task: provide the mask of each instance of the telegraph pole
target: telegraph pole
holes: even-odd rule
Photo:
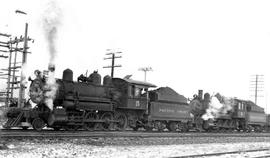
[[[23,71],[23,67],[21,70],[20,86],[19,93],[18,103],[18,107],[23,107],[23,100],[25,97],[25,85],[22,83],[25,81],[26,77]],[[22,66],[25,66],[27,60],[27,56],[28,42],[27,44],[28,40],[28,23],[25,23],[25,27],[24,42],[23,50],[22,54],[23,52],[22,61]]]
[[[143,71],[144,73],[144,82],[148,81],[146,79],[147,73],[148,71],[152,71],[154,70],[150,67],[143,67],[138,69],[139,71]]]
[[[264,81],[263,79],[264,75],[253,75],[251,80],[250,89],[254,94],[254,99],[256,106],[257,104],[257,98],[259,97],[263,97],[262,95],[258,95],[258,93],[263,91],[264,89]]]
[[[24,102],[23,101],[24,97],[25,99],[25,86],[23,82],[26,80],[26,77],[24,73],[25,73],[23,68],[26,64],[27,60],[27,55],[28,51],[27,53],[28,45],[28,40],[32,40],[28,38],[28,24],[26,21],[25,26],[24,43],[23,49],[22,64],[21,74],[20,83],[19,96],[18,101],[18,105],[19,107],[23,107]],[[16,10],[15,13],[18,14],[22,14],[27,15],[27,13],[20,10]]]
[[[0,47],[4,47],[9,50],[0,50],[0,52],[9,53],[9,56],[0,55],[0,57],[9,58],[9,62],[8,67],[7,69],[2,69],[0,70],[7,71],[5,74],[0,74],[0,76],[8,76],[5,78],[0,78],[1,79],[6,79],[7,81],[7,85],[6,92],[1,94],[6,94],[6,106],[8,106],[10,98],[13,98],[14,89],[20,88],[19,90],[18,107],[22,107],[24,103],[23,100],[25,97],[25,86],[23,82],[27,79],[24,73],[25,73],[23,69],[21,69],[21,76],[16,76],[15,72],[19,72],[20,71],[16,69],[22,68],[26,63],[27,61],[27,53],[31,53],[27,51],[29,49],[28,45],[28,41],[33,41],[31,42],[35,41],[27,36],[28,29],[28,25],[26,22],[25,26],[25,30],[24,37],[22,37],[22,36],[18,38],[16,37],[13,39],[10,38],[8,42],[4,42],[0,41]],[[22,62],[17,62],[17,52],[21,52],[22,54]],[[20,43],[23,42],[23,47],[18,47],[19,42]],[[15,52],[14,60],[12,64],[12,60],[13,52]],[[6,37],[11,37],[6,34],[1,34],[0,32],[0,36],[2,35]],[[16,86],[15,88],[14,85],[20,83],[20,87]],[[17,77],[20,77],[20,81],[17,81]],[[23,65],[19,66],[15,64],[21,64]]]
[[[112,60],[111,65],[112,66],[105,66],[102,68],[111,68],[111,76],[113,79],[114,75],[114,68],[117,67],[123,67],[120,65],[115,65],[115,59],[118,58],[122,58],[122,56],[116,56],[116,54],[119,54],[123,52],[109,52],[111,53],[106,53],[106,55],[112,56],[110,57],[104,58],[104,60],[111,59]]]
[[[10,82],[11,72],[11,68],[12,54],[12,50],[10,49],[9,52],[10,53],[9,58],[8,72],[7,77],[8,78],[7,81],[7,97],[6,101],[7,99],[7,104],[8,104],[10,96],[10,89],[11,91],[10,86]],[[10,42],[9,44],[9,48],[11,48],[12,48],[12,44]],[[10,40],[11,42],[11,39]]]
[[[21,67],[16,65],[17,63],[17,52],[16,50],[15,53],[13,64],[13,70],[12,75],[11,90],[11,98],[13,98],[13,94],[14,88],[15,90],[14,84],[18,84],[17,79],[15,72],[16,72],[16,68],[21,68]],[[18,48],[18,43],[16,43],[16,45],[15,50],[19,49]],[[16,81],[15,83],[15,79],[16,77]]]
[[[21,107],[23,106],[23,100],[25,97],[25,86],[23,82],[27,79],[24,73],[25,73],[22,67],[26,65],[27,59],[27,53],[31,53],[27,51],[29,49],[28,45],[28,41],[30,41],[34,42],[34,40],[29,38],[28,35],[28,23],[25,23],[25,28],[24,37],[20,35],[20,38],[15,37],[14,39],[11,39],[11,35],[2,33],[0,33],[0,36],[2,36],[10,38],[9,42],[1,42],[0,40],[0,47],[4,47],[8,49],[9,50],[0,50],[0,52],[9,53],[9,62],[8,69],[1,69],[8,72],[6,73],[8,74],[0,74],[0,76],[8,75],[7,76],[7,84],[6,101],[7,99],[6,104],[7,107],[11,96],[12,99],[13,97],[13,90],[19,88],[20,88],[19,91],[18,106]],[[17,59],[17,52],[22,52],[22,59],[21,66],[17,66],[16,64],[18,64]],[[21,68],[21,70],[20,82],[19,82],[15,79],[20,76],[16,76],[15,72],[19,72],[18,68]],[[15,13],[18,14],[22,14],[26,15],[27,13],[24,12],[16,9]],[[12,53],[15,52],[14,63],[10,62],[12,61]],[[18,44],[20,43],[23,42],[23,48],[18,48]],[[14,87],[14,84],[17,84],[20,83],[20,86],[21,87]],[[1,56],[5,57],[2,54]],[[11,78],[12,76],[12,80],[11,82]],[[15,47],[12,46],[15,45]]]
[[[9,68],[10,66],[11,59],[12,55],[11,57],[12,51],[11,53],[10,48],[9,42],[6,42],[0,41],[0,47],[5,49],[9,49],[10,50],[2,50],[1,48],[0,52],[6,53],[10,53],[10,55],[8,56],[4,55],[0,55],[0,57],[5,58],[9,58]],[[10,69],[6,70],[9,72],[6,74],[0,74],[0,76],[4,76],[8,75],[7,76],[7,78],[3,77],[4,78],[0,77],[2,78],[0,79],[7,79],[7,87],[6,92],[0,92],[6,96],[5,103],[6,106],[8,106],[9,100],[9,93],[10,93],[9,89],[10,73]],[[0,33],[0,37],[1,36],[8,38],[11,36],[11,35]]]

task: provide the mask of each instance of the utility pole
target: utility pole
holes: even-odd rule
[[[0,41],[0,47],[4,47],[9,50],[0,50],[0,52],[9,53],[9,56],[5,56],[1,55],[0,57],[9,58],[8,67],[7,69],[0,69],[7,72],[4,74],[1,73],[0,76],[8,76],[4,78],[0,78],[1,79],[6,79],[7,81],[7,85],[6,92],[1,94],[5,94],[6,98],[6,106],[8,106],[11,98],[13,98],[14,90],[18,88],[20,88],[19,90],[18,107],[23,107],[25,95],[25,86],[23,82],[26,80],[25,72],[23,72],[22,65],[23,67],[26,63],[27,59],[27,53],[31,53],[27,51],[29,47],[28,46],[27,42],[31,40],[33,43],[33,39],[30,39],[27,35],[28,29],[28,25],[26,22],[25,31],[25,35],[18,38],[16,37],[13,39],[10,38],[8,42],[4,42]],[[17,62],[17,52],[21,52],[22,54],[22,62]],[[23,42],[23,48],[18,48],[18,44],[22,42]],[[17,76],[16,73],[20,71],[16,69],[21,69],[21,76]],[[21,81],[17,81],[17,77],[21,77]],[[13,86],[19,83],[20,83],[20,87],[16,86],[16,87]],[[12,57],[14,52],[15,52],[15,56],[13,57]],[[22,64],[21,66],[15,65],[17,64]],[[12,58],[14,58],[13,63],[12,62]],[[7,38],[6,34],[3,35]],[[0,35],[2,35],[1,32]]]
[[[3,74],[3,71],[0,75],[2,80],[3,79],[7,79],[7,85],[8,85],[6,90],[8,91],[5,92],[1,92],[2,94],[6,96],[5,103],[6,106],[8,106],[9,102],[9,96],[10,92],[9,89],[10,73],[9,69],[8,68],[8,73],[6,74]],[[6,42],[0,41],[0,47],[6,49],[10,49],[8,50],[2,50],[1,48],[0,52],[6,53],[10,53],[10,55],[8,56],[4,55],[0,55],[0,57],[5,58],[9,58],[9,61],[12,59],[11,58],[11,54],[9,42]],[[1,36],[8,38],[11,36],[11,35],[0,33],[0,37]],[[2,79],[2,76],[6,76],[7,75],[7,78],[3,77]],[[9,67],[10,65],[10,61],[9,63]]]
[[[9,49],[7,50],[0,50],[0,52],[9,53],[9,62],[8,69],[1,69],[8,72],[6,73],[8,74],[0,74],[0,76],[7,75],[7,83],[6,102],[6,106],[8,106],[10,98],[10,97],[13,98],[13,90],[19,88],[21,88],[19,90],[18,107],[22,107],[24,103],[25,93],[25,86],[23,82],[27,79],[26,78],[24,70],[22,67],[26,65],[27,59],[27,53],[31,53],[27,51],[29,47],[28,46],[28,41],[31,40],[34,42],[34,40],[29,38],[28,35],[28,23],[25,23],[25,28],[24,37],[20,36],[20,38],[15,37],[14,39],[11,39],[11,35],[0,33],[0,36],[2,36],[10,38],[9,42],[1,42],[0,40],[0,47],[4,47]],[[18,64],[17,59],[17,52],[22,52],[22,59],[21,66],[17,66],[16,64]],[[18,76],[14,73],[19,71],[18,68],[21,68],[21,71],[20,82],[16,81]],[[22,14],[26,15],[27,13],[24,12],[16,9],[15,13],[18,14]],[[23,44],[23,48],[18,48],[18,44],[22,42],[24,42]],[[15,52],[14,61],[12,64],[12,53]],[[17,84],[20,83],[20,87],[14,87],[14,84]],[[12,76],[12,80],[11,82],[11,78]],[[15,45],[15,47],[12,46]]]
[[[102,68],[111,68],[111,78],[115,77],[114,76],[114,68],[117,67],[123,67],[120,65],[115,65],[115,60],[116,58],[120,58],[123,56],[116,56],[116,54],[119,54],[123,52],[109,52],[111,53],[106,53],[106,55],[112,56],[110,57],[104,58],[104,60],[111,59],[112,60],[111,65],[112,66],[105,66]]]
[[[0,74],[0,76],[7,76],[7,78],[0,78],[2,79],[6,79],[7,81],[7,85],[6,100],[7,106],[10,99],[13,99],[14,90],[19,88],[18,86],[14,87],[14,85],[18,84],[17,77],[21,77],[14,74],[17,72],[19,72],[19,70],[16,70],[22,68],[22,66],[15,65],[18,64],[22,64],[18,62],[17,61],[17,52],[22,52],[23,54],[24,48],[18,48],[18,44],[25,41],[25,37],[24,39],[22,36],[18,38],[16,37],[13,39],[11,39],[7,42],[6,42],[8,46],[8,51],[2,51],[1,49],[2,52],[9,53],[9,61],[8,68],[6,69],[0,69],[3,71],[7,71],[7,73],[5,74]],[[13,54],[15,51],[14,62],[12,63]],[[27,38],[27,40],[31,40],[33,39]],[[15,44],[15,48],[14,46]]]
[[[144,82],[148,81],[146,79],[147,73],[148,71],[152,71],[154,70],[150,67],[143,67],[138,69],[139,71],[143,71],[144,73]]]
[[[18,107],[23,107],[24,103],[23,99],[25,98],[25,88],[26,88],[23,82],[26,80],[26,77],[23,71],[24,71],[24,68],[22,67],[25,67],[27,62],[27,55],[28,51],[27,53],[28,45],[28,40],[32,40],[28,38],[28,24],[26,21],[25,26],[24,43],[23,49],[22,64],[21,74],[20,83],[19,95],[18,102]],[[27,15],[27,13],[23,11],[19,10],[14,11],[16,12],[14,13],[19,14]]]
[[[13,98],[13,94],[14,90],[15,89],[14,84],[18,84],[17,77],[14,75],[16,75],[15,72],[16,72],[16,68],[21,68],[21,66],[17,66],[16,63],[17,65],[17,51],[15,51],[15,54],[13,64],[12,80],[11,85],[11,98]],[[16,44],[15,50],[19,49],[18,48],[18,41]],[[16,78],[16,83],[15,81]]]
[[[251,96],[254,96],[254,100],[256,105],[257,105],[257,98],[259,97],[263,97],[263,95],[258,95],[258,93],[264,91],[264,81],[263,79],[264,75],[253,75],[251,79],[250,90],[255,94]]]
[[[18,103],[18,107],[23,107],[24,103],[23,100],[25,97],[25,85],[22,83],[25,81],[26,77],[23,71],[24,71],[22,67],[21,72],[20,85],[19,94]],[[22,66],[23,68],[26,64],[27,59],[27,55],[28,43],[27,44],[28,40],[28,23],[25,23],[25,27],[24,42],[23,50],[22,54],[23,52],[22,61]]]
[[[11,91],[10,87],[10,83],[11,71],[11,66],[12,56],[12,52],[11,47],[12,49],[12,45],[13,44],[9,43],[9,49],[10,47],[9,52],[10,55],[9,56],[9,61],[8,68],[7,73],[8,71],[7,78],[8,78],[7,81],[7,99],[6,100],[7,104],[8,104],[10,97],[10,92],[11,94],[10,89]],[[11,42],[11,39],[10,40]]]

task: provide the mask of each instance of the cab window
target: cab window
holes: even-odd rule
[[[134,90],[134,97],[140,97],[142,93],[142,89],[137,87],[135,87]]]
[[[130,97],[141,97],[142,93],[142,88],[137,87],[134,85],[133,84],[130,88]]]
[[[249,105],[247,105],[246,108],[248,112],[251,111],[251,106]]]
[[[241,103],[239,101],[238,105],[238,109],[241,110]]]

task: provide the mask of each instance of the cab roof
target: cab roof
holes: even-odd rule
[[[134,79],[120,78],[114,78],[112,79],[121,80],[130,84],[132,84],[145,87],[149,88],[152,87],[154,88],[157,87],[157,86],[151,83],[142,81],[132,80]]]

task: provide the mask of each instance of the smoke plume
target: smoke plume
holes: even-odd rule
[[[50,1],[47,5],[47,7],[43,15],[44,15],[42,19],[43,27],[45,38],[46,39],[49,53],[49,65],[55,65],[55,60],[57,53],[57,46],[56,48],[57,42],[57,37],[59,30],[60,25],[61,27],[62,19],[62,12],[61,10],[55,1]]]
[[[43,20],[42,18],[44,32],[45,38],[46,39],[49,53],[49,69],[47,81],[45,87],[46,90],[44,94],[45,94],[45,102],[48,107],[52,110],[53,108],[53,103],[58,87],[56,80],[54,76],[55,66],[55,60],[57,53],[57,47],[56,49],[57,43],[57,37],[59,30],[59,28],[62,22],[62,12],[61,10],[55,1],[50,1],[47,6],[47,8],[44,13]]]
[[[210,101],[208,109],[206,109],[206,112],[202,117],[203,120],[214,119],[218,118],[221,114],[222,115],[226,114],[234,108],[232,108],[233,104],[233,99],[222,96],[218,93],[216,95],[211,97],[211,101]]]

